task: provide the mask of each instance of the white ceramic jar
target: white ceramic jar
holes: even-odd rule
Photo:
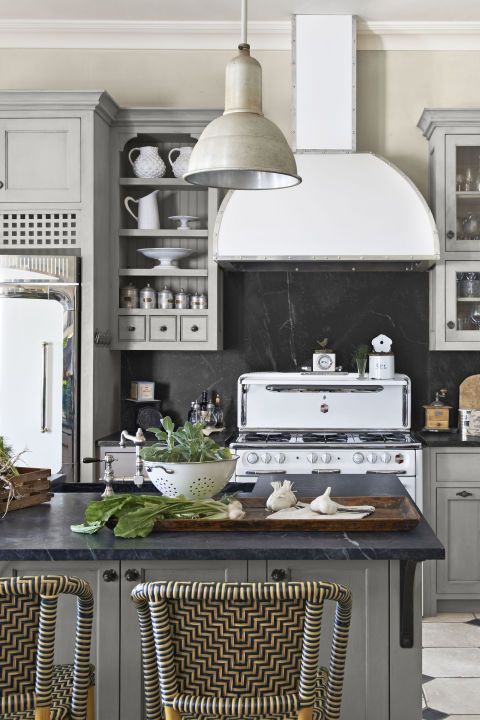
[[[369,353],[369,375],[370,379],[376,379],[380,380],[387,379],[393,379],[395,371],[394,353]]]

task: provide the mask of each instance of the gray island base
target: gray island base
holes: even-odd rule
[[[91,537],[72,533],[69,525],[81,522],[86,504],[97,495],[86,492],[57,493],[50,504],[12,513],[1,521],[0,567],[2,576],[53,573],[82,575],[93,587],[97,605],[92,659],[97,669],[97,720],[139,720],[143,719],[141,666],[138,623],[130,598],[131,589],[141,580],[173,579],[231,581],[265,581],[274,579],[329,580],[347,585],[353,593],[354,605],[348,650],[342,720],[419,720],[421,713],[421,560],[444,558],[444,549],[424,518],[414,531],[399,533],[167,533],[134,540],[116,539],[108,528]],[[343,476],[336,478],[296,476],[295,487],[299,496],[321,494],[327,485],[332,485],[332,495],[398,495],[406,492],[396,476]],[[55,661],[69,663],[75,604],[68,597],[60,609]],[[326,608],[323,629],[322,663],[327,664],[331,633],[333,608]],[[269,495],[269,477],[260,478],[253,494]]]

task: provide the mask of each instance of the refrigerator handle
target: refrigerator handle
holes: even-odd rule
[[[42,342],[42,388],[41,411],[41,433],[45,433],[49,430],[46,426],[47,418],[46,419],[47,411],[47,366],[48,342]]]

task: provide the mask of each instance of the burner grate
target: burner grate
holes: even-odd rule
[[[404,433],[398,432],[387,432],[383,433],[379,432],[368,432],[364,433],[360,433],[358,437],[361,443],[404,443],[409,441],[409,438]]]
[[[348,437],[347,433],[324,433],[312,432],[310,433],[303,433],[301,436],[303,443],[348,443]]]
[[[291,433],[284,432],[272,433],[250,432],[245,435],[245,442],[254,442],[275,443],[277,442],[282,443],[288,443],[291,439]]]

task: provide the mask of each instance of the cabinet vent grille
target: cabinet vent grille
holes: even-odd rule
[[[78,217],[76,212],[44,211],[40,212],[15,211],[0,213],[0,245],[15,246],[71,246],[77,244],[78,232]]]

